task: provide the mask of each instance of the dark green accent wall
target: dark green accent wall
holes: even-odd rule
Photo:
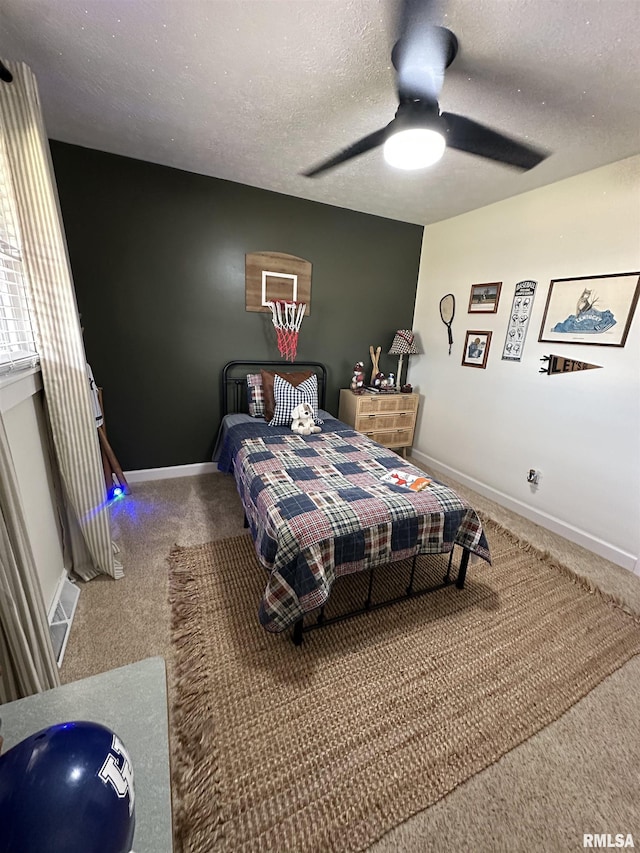
[[[279,359],[270,315],[245,311],[245,254],[254,251],[278,251],[300,256],[312,262],[311,315],[303,320],[297,359],[324,361],[329,371],[327,408],[337,415],[338,389],[349,384],[354,363],[361,359],[370,373],[369,344],[389,349],[395,329],[412,327],[423,227],[372,216],[136,160],[52,141],[51,149],[88,358],[99,386],[103,386],[107,433],[124,470],[180,465],[210,460],[220,419],[219,382],[222,365],[232,359]],[[381,356],[380,367],[384,372],[396,369],[397,357]]]

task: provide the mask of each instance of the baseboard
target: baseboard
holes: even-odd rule
[[[128,483],[136,483],[148,481],[182,477],[195,476],[200,474],[213,473],[218,471],[217,463],[211,462],[205,462],[159,468],[141,469],[123,472]]]
[[[463,485],[492,500],[496,503],[545,528],[630,571],[640,574],[640,558],[622,550],[611,544],[548,514],[533,508],[455,469],[448,465],[413,448],[410,454],[429,469],[433,469],[453,478]]]

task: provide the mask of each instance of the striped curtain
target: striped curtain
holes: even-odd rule
[[[20,491],[2,417],[0,420],[0,704],[59,686],[59,674],[48,628],[47,615],[22,509]]]
[[[38,340],[43,383],[50,423],[66,503],[73,571],[87,581],[102,572],[116,578],[123,576],[122,567],[114,558],[101,456],[90,395],[86,360],[70,267],[48,144],[42,117],[35,78],[24,63],[4,62],[13,75],[13,83],[0,82],[0,130],[3,134],[18,213],[25,268]]]

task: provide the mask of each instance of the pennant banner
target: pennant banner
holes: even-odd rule
[[[555,355],[549,355],[540,360],[544,362],[548,362],[546,366],[540,368],[539,372],[549,375],[553,375],[601,368],[602,366],[575,360]]]

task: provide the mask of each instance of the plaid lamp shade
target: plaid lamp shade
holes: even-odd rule
[[[420,354],[420,352],[415,345],[414,334],[411,330],[397,330],[394,337],[389,353],[390,354],[400,355],[407,354]]]

